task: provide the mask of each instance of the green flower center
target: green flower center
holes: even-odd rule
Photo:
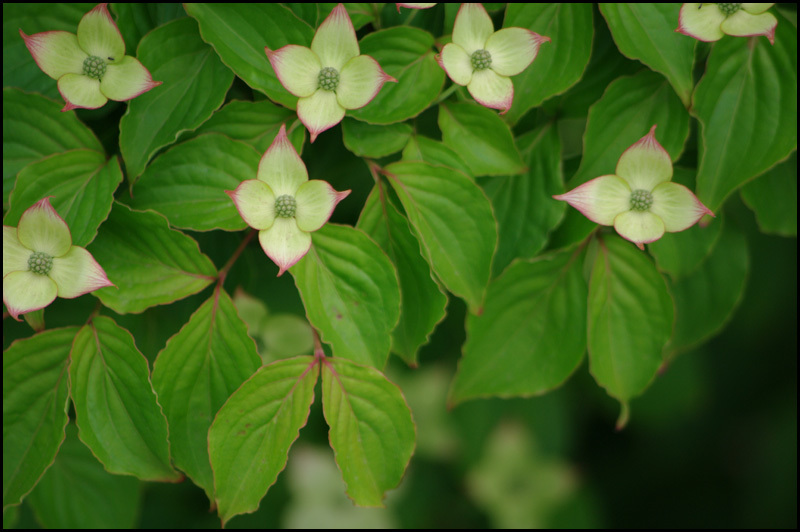
[[[296,211],[296,201],[294,197],[290,195],[282,195],[277,198],[275,202],[275,209],[277,216],[285,218],[290,218],[294,216]]]
[[[484,70],[490,67],[492,63],[491,53],[484,49],[479,49],[474,52],[471,56],[471,63],[474,70],[479,71]]]
[[[649,210],[653,202],[652,194],[648,191],[640,189],[633,191],[630,197],[630,205],[632,210],[643,212]]]
[[[735,13],[741,8],[742,4],[740,3],[718,3],[718,8],[727,16],[733,15]]]
[[[106,63],[102,58],[95,56],[88,56],[83,63],[83,71],[84,75],[97,80],[101,80],[104,75],[105,75],[107,67]]]
[[[34,252],[29,256],[28,265],[30,271],[36,274],[42,275],[46,275],[51,271],[53,264],[53,257],[43,252]]]
[[[326,67],[320,70],[318,78],[319,88],[329,91],[334,91],[337,89],[340,79],[338,71],[331,67]]]

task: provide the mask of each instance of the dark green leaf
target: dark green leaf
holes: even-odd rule
[[[438,121],[442,134],[444,144],[453,149],[471,169],[471,174],[475,176],[490,175],[518,174],[524,171],[524,164],[516,147],[509,126],[492,110],[475,103],[464,102],[460,103],[440,103]]]
[[[464,174],[453,169],[419,162],[398,162],[385,167],[385,173],[401,202],[421,244],[422,253],[438,277],[450,292],[465,299],[472,312],[479,313],[485,289],[490,277],[491,263],[497,243],[497,231],[490,203],[480,188]]]
[[[373,125],[348,118],[342,122],[343,138],[345,146],[356,155],[360,157],[379,158],[387,156],[402,150],[407,145],[412,133],[412,129],[410,125],[403,123],[384,125]]]
[[[364,233],[351,227],[328,224],[312,234],[312,246],[306,256],[290,269],[303,301],[309,321],[319,332],[321,340],[331,345],[334,355],[381,368],[385,365],[390,349],[390,333],[398,321],[400,297],[396,272],[391,262],[379,247]]]
[[[419,135],[413,135],[404,149],[402,156],[402,160],[407,161],[420,161],[435,165],[447,166],[460,171],[469,177],[472,177],[470,168],[464,162],[453,150],[441,142]]]
[[[467,339],[457,375],[450,394],[450,401],[456,403],[472,398],[492,396],[528,396],[541,394],[562,384],[580,363],[586,350],[586,311],[587,291],[580,251],[570,251],[548,256],[532,261],[515,261],[489,286],[483,314],[467,318]]]
[[[397,83],[390,82],[385,84],[375,98],[363,108],[348,112],[349,116],[374,124],[388,124],[402,121],[417,116],[434,102],[439,94],[444,83],[445,74],[434,59],[434,36],[420,29],[406,26],[399,26],[367,34],[360,43],[361,54],[373,57],[386,73],[397,79]]]
[[[795,151],[788,160],[778,165],[754,181],[744,186],[741,192],[742,197],[747,205],[755,212],[759,226],[763,232],[777,234],[783,236],[797,236],[797,156]]]
[[[133,475],[143,480],[174,481],[182,478],[170,465],[169,446],[167,438],[167,423],[151,384],[148,363],[135,346],[133,336],[108,317],[97,316],[81,329],[75,337],[70,354],[71,362],[69,371],[72,397],[81,439],[110,473]]]
[[[107,221],[101,226],[96,239],[88,248],[115,286],[101,289],[94,292],[106,306],[119,313],[137,313],[155,305],[169,303],[200,291],[215,279],[216,269],[209,259],[200,252],[196,242],[178,231],[170,229],[166,219],[157,213],[134,211],[122,204],[115,203]]]
[[[131,100],[126,113],[121,120],[119,144],[126,165],[129,182],[133,183],[142,174],[148,161],[159,149],[174,142],[180,132],[197,128],[221,105],[233,79],[233,74],[219,59],[212,48],[201,41],[196,22],[189,18],[183,18],[162,25],[142,38],[138,51],[138,59],[149,69],[154,80],[163,82],[163,84]]]
[[[131,207],[140,210],[152,209],[166,216],[172,227],[201,231],[220,229],[230,231],[241,230],[247,227],[232,200],[225,192],[235,190],[241,181],[256,178],[260,154],[250,146],[217,133],[209,133],[178,145],[156,158],[147,168],[135,186],[132,194]]]
[[[153,384],[170,426],[171,447],[175,465],[182,470],[198,485],[204,489],[210,500],[214,501],[214,484],[208,452],[208,433],[215,415],[224,403],[239,386],[256,371],[261,364],[253,340],[248,337],[246,328],[227,293],[217,288],[212,297],[205,301],[178,333],[173,336],[158,356],[153,368]]]
[[[45,331],[32,337],[14,342],[3,354],[3,506],[16,505],[29,493],[53,462],[64,439],[69,397],[68,366],[70,346],[79,328],[72,327]]]

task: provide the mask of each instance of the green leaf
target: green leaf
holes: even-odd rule
[[[51,204],[64,219],[71,230],[73,245],[85,247],[95,238],[98,228],[108,216],[112,206],[114,193],[123,178],[117,157],[113,157],[107,161],[101,152],[85,149],[78,149],[48,156],[30,164],[19,172],[15,188],[10,199],[11,205],[4,219],[4,224],[15,227],[24,211],[43,198],[52,195]]]
[[[49,155],[75,149],[85,148],[101,152],[103,148],[92,131],[76,118],[75,113],[61,113],[63,105],[38,94],[28,94],[18,89],[6,87],[3,92],[3,210],[8,210],[9,196],[14,186],[16,177],[19,171],[28,164]]]
[[[407,161],[420,161],[435,165],[447,166],[460,171],[469,177],[472,177],[470,169],[459,156],[456,152],[441,142],[419,135],[413,135],[404,149],[402,155],[402,160]]]
[[[117,16],[115,17],[118,28],[125,42],[127,55],[133,55],[142,37],[155,28],[174,19],[187,16],[181,4],[175,3],[114,3],[109,7]]]
[[[3,7],[3,81],[4,87],[14,86],[27,91],[39,93],[54,99],[61,100],[57,87],[57,82],[42,72],[32,57],[19,33],[20,28],[28,35],[48,31],[65,31],[75,34],[81,18],[97,4],[83,4],[61,3],[53,4],[52,3],[5,3]]]
[[[599,385],[624,404],[644,390],[651,382],[662,363],[662,351],[671,334],[673,322],[673,305],[664,280],[646,254],[640,251],[631,243],[610,234],[597,239],[589,286],[588,307],[588,344],[590,371]]]
[[[218,288],[192,315],[188,322],[167,343],[156,359],[153,369],[153,384],[169,424],[172,455],[176,466],[187,474],[196,484],[204,489],[210,500],[214,501],[214,481],[208,453],[208,434],[214,417],[225,402],[241,384],[255,372],[261,364],[253,340],[248,337],[246,328],[227,293]]]
[[[191,18],[182,18],[162,25],[146,35],[141,41],[138,50],[138,59],[149,69],[154,80],[164,83],[129,102],[127,111],[120,121],[120,149],[127,168],[128,179],[132,184],[142,174],[148,161],[159,149],[174,142],[180,132],[197,128],[222,104],[233,79],[233,74],[219,59],[212,48],[205,44],[198,34],[197,24]]]
[[[695,270],[709,255],[721,235],[723,223],[722,218],[718,217],[715,219],[709,218],[710,222],[706,225],[696,224],[686,230],[675,233],[665,233],[662,238],[647,245],[649,252],[655,258],[657,266],[661,271],[669,273],[673,278],[681,277]],[[685,186],[690,189],[694,189],[696,170],[679,167],[675,167],[673,181]]]
[[[302,153],[305,136],[305,127],[293,127],[300,124],[295,113],[285,108],[277,106],[268,100],[263,100],[258,102],[244,101],[232,101],[218,110],[196,130],[184,132],[178,141],[182,142],[206,133],[220,133],[236,140],[244,142],[254,147],[259,154],[263,154],[269,147],[278,133],[282,125],[286,125],[289,138],[298,153]]]
[[[225,192],[235,190],[242,180],[255,179],[260,158],[259,153],[249,145],[216,133],[209,133],[173,147],[158,157],[150,164],[134,187],[130,207],[140,210],[152,209],[164,215],[173,227],[198,231],[218,229],[229,231],[241,230],[247,227],[232,200]]]
[[[673,280],[670,284],[670,290],[675,300],[676,314],[674,334],[668,347],[673,350],[683,350],[707,340],[721,330],[729,320],[743,297],[749,268],[749,257],[745,236],[730,223],[726,223],[721,235],[711,254],[698,269],[686,276]]]
[[[420,244],[412,233],[407,220],[388,199],[380,183],[370,194],[360,216],[357,227],[365,232],[385,251],[397,268],[401,299],[401,310],[400,319],[392,333],[392,350],[411,366],[417,366],[417,353],[420,347],[428,342],[429,337],[435,327],[444,317],[447,298],[433,277],[430,266],[420,254]]]
[[[619,78],[609,85],[602,98],[591,107],[583,143],[583,156],[577,172],[569,181],[566,188],[570,190],[592,179],[603,175],[614,174],[617,162],[624,151],[645,135],[653,125],[657,125],[656,136],[658,141],[670,155],[673,162],[680,157],[689,133],[689,115],[669,83],[659,74],[649,71],[643,71],[633,76]],[[569,208],[562,227],[552,236],[555,247],[565,246],[585,239],[598,225],[585,218],[577,209]]]
[[[169,446],[167,438],[167,423],[151,384],[147,361],[135,346],[133,336],[109,317],[97,316],[81,329],[75,337],[70,354],[71,362],[69,371],[72,397],[81,439],[110,473],[133,475],[143,480],[174,481],[182,478],[170,465]]]
[[[653,70],[662,74],[668,79],[685,106],[689,107],[691,96],[694,86],[692,76],[696,39],[690,38],[675,31],[680,4],[666,3],[600,3],[600,10],[607,22],[618,48],[626,57],[639,60]]]
[[[438,123],[441,130],[443,143],[454,150],[469,167],[473,176],[492,175],[517,174],[524,172],[524,164],[516,147],[509,126],[492,110],[475,103],[463,102],[461,103],[442,103],[439,107]]]
[[[68,422],[67,411],[69,398],[68,365],[70,348],[78,327],[48,330],[26,339],[15,341],[3,354],[3,508],[19,504],[37,483],[47,469],[51,466],[65,437],[64,430]]]
[[[473,313],[479,312],[490,276],[491,264],[497,241],[497,231],[490,203],[480,188],[464,174],[450,168],[433,166],[419,162],[398,162],[385,167],[386,176],[396,192],[419,239],[423,254],[438,277],[451,293],[464,298]]]
[[[323,359],[322,380],[323,412],[330,428],[329,439],[346,485],[348,495],[358,506],[383,506],[382,500],[385,492],[397,486],[402,478],[415,446],[415,428],[410,411],[399,389],[375,369],[356,365],[343,359]]]
[[[385,365],[390,349],[390,333],[398,321],[400,298],[397,276],[393,265],[379,247],[362,232],[351,227],[328,224],[312,234],[312,246],[306,256],[290,269],[304,304],[309,322],[319,331],[321,340],[330,344],[335,356],[381,368]]]
[[[565,91],[580,79],[589,61],[592,48],[593,29],[591,5],[575,3],[532,4],[508,4],[503,27],[523,27],[552,39],[549,43],[543,43],[534,62],[520,74],[512,78],[515,90],[513,105],[506,115],[506,119],[514,124],[531,109],[538,106],[545,100]]]
[[[203,40],[211,45],[225,64],[252,88],[265,94],[272,100],[292,109],[296,107],[297,98],[283,88],[270,64],[265,52],[265,47],[276,50],[288,44],[292,44],[309,47],[315,31],[283,5],[268,3],[250,3],[246,4],[186,4],[185,8],[188,14],[197,20]]]
[[[582,249],[543,257],[532,261],[515,261],[489,286],[483,313],[478,316],[467,316],[467,340],[450,396],[450,403],[456,403],[477,397],[498,396],[503,397],[539,395],[562,384],[579,365],[586,350],[586,323],[587,289],[583,274]]]
[[[94,292],[106,306],[119,313],[139,313],[152,306],[172,302],[200,291],[215,279],[216,269],[208,257],[201,253],[196,242],[178,231],[170,229],[166,219],[157,213],[134,211],[122,204],[115,202],[107,221],[101,226],[97,236],[88,249],[115,285]]]
[[[332,10],[336,7],[337,3],[288,3],[283,4],[290,9],[300,18],[307,22],[311,27],[316,28],[325,20]],[[372,21],[374,13],[384,4],[358,3],[344,3],[356,31]]]
[[[797,237],[797,156],[795,151],[788,160],[776,166],[760,177],[742,188],[741,195],[746,204],[755,212],[758,224],[762,232],[792,237]]]
[[[494,276],[498,274],[517,257],[532,258],[544,248],[549,233],[563,217],[566,203],[552,200],[552,195],[562,193],[564,189],[561,159],[561,144],[556,126],[548,125],[518,137],[517,142],[528,169],[524,174],[483,179],[480,183],[492,202],[498,225],[498,245],[492,269]]]
[[[701,157],[697,179],[697,197],[713,211],[718,210],[728,195],[743,184],[768,170],[795,150],[797,145],[797,28],[778,13],[780,29],[776,32],[774,47],[765,39],[723,39],[714,45],[709,56],[705,75],[696,88],[693,99],[693,110],[702,125]]]
[[[235,515],[256,511],[262,498],[286,465],[289,449],[307,421],[314,394],[319,368],[313,357],[300,357],[276,362],[261,368],[236,391],[219,411],[208,433],[209,456],[214,473],[215,499],[223,525]]]
[[[445,76],[444,72],[435,61],[434,37],[423,30],[407,26],[399,26],[374,32],[364,37],[360,43],[361,54],[370,56],[378,62],[383,70],[398,81],[386,83],[374,99],[363,108],[347,112],[349,116],[374,124],[388,124],[403,121],[416,116],[433,104],[443,87]]]
[[[412,129],[410,125],[404,123],[385,125],[373,125],[348,118],[342,122],[343,140],[346,148],[359,157],[381,158],[400,151],[407,145],[412,133]]]
[[[43,477],[28,499],[39,523],[46,528],[55,529],[112,529],[135,528],[141,499],[140,482],[133,477],[110,474],[79,439],[77,426],[70,424],[66,428],[66,438],[52,466]]]

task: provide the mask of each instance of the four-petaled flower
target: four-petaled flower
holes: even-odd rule
[[[372,57],[361,54],[353,25],[343,4],[338,4],[317,30],[311,44],[311,48],[289,44],[275,51],[265,48],[266,54],[281,83],[289,92],[298,97],[297,115],[310,133],[312,143],[318,134],[338,124],[343,118],[346,110],[358,109],[368,104],[377,94],[386,81],[398,81],[385,73]]]
[[[551,40],[527,29],[517,27],[505,28],[495,32],[492,21],[482,4],[466,4],[461,5],[455,20],[451,43],[446,44],[436,59],[454,83],[465,86],[478,103],[487,107],[501,110],[501,114],[505,113],[512,105],[514,90],[510,77],[519,74],[529,66],[536,57],[540,44]]]
[[[47,197],[28,208],[22,215],[17,228],[3,225],[3,300],[11,316],[19,322],[19,315],[47,307],[57,296],[71,299],[103,287],[112,286],[105,273],[86,249],[73,245],[70,230],[66,223],[51,206]]]
[[[308,179],[306,166],[287,137],[284,125],[260,161],[256,179],[243,181],[235,191],[225,191],[234,202],[241,216],[250,227],[259,230],[259,241],[264,251],[279,267],[279,276],[301,259],[311,247],[311,232],[318,230],[328,221],[336,205],[349,194],[350,190],[338,193],[326,181]]]
[[[724,3],[716,4],[686,3],[681,7],[679,17],[679,26],[675,31],[695,38],[702,41],[711,42],[721,39],[725,34],[733,36],[766,36],[772,45],[774,42],[774,37],[777,20],[775,16],[764,12],[775,4],[771,3]]]
[[[96,109],[106,104],[108,100],[123,101],[129,100],[161,84],[153,80],[149,71],[135,58],[125,55],[125,43],[107,8],[107,4],[102,3],[83,16],[78,26],[77,35],[64,31],[51,31],[27,35],[20,29],[20,34],[37,64],[45,74],[58,81],[58,89],[66,103],[62,111],[78,108]]]
[[[554,196],[555,199],[566,201],[592,221],[605,226],[613,225],[621,236],[635,243],[640,249],[644,249],[643,244],[658,240],[666,232],[678,232],[689,228],[707,214],[715,216],[690,190],[682,185],[671,182],[673,170],[670,156],[655,139],[655,124],[648,134],[627,149],[620,158],[616,167],[616,175],[606,175],[593,179],[565,194]]]

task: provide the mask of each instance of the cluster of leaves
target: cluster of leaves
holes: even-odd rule
[[[402,393],[381,373],[391,352],[416,367],[419,351],[446,314],[448,298],[461,298],[469,308],[463,356],[448,396],[451,405],[480,397],[538,396],[563,384],[587,356],[595,381],[623,404],[622,425],[630,399],[645,391],[664,362],[721,330],[739,301],[749,268],[746,240],[725,218],[725,201],[736,191],[755,212],[762,231],[796,237],[796,22],[778,11],[774,46],[764,38],[725,38],[710,46],[676,32],[679,4],[601,4],[599,16],[589,4],[487,4],[497,27],[523,27],[550,38],[531,67],[514,77],[514,106],[503,116],[474,102],[464,88],[452,88],[434,56],[451,33],[458,5],[398,12],[393,4],[346,4],[366,53],[398,82],[387,84],[368,106],[349,112],[340,127],[319,137],[342,135],[327,152],[310,149],[294,109],[298,100],[282,87],[263,52],[289,44],[308,45],[333,4],[149,5],[117,4],[111,7],[128,48],[162,85],[131,101],[94,111],[64,112],[54,82],[38,70],[17,31],[73,30],[91,6],[4,5],[3,182],[4,225],[15,227],[23,211],[46,196],[71,229],[74,245],[88,248],[115,286],[94,291],[98,303],[65,302],[66,326],[24,335],[4,352],[4,509],[20,503],[54,462],[73,416],[81,440],[109,472],[160,481],[178,481],[183,473],[204,490],[224,521],[255,509],[286,463],[288,450],[306,422],[318,379],[332,446],[350,497],[359,505],[380,505],[385,492],[398,485],[414,449],[415,427]],[[620,154],[654,125],[674,164],[676,182],[688,185],[718,218],[649,245],[649,255],[551,198],[614,169]],[[297,289],[274,281],[276,270],[256,245],[226,191],[255,176],[260,157],[284,124],[297,151],[315,152],[317,162],[303,155],[312,178],[327,180],[338,190],[354,189],[331,223],[313,234],[312,249],[289,271]],[[307,325],[293,322],[289,348],[268,335],[270,313],[246,312],[247,298],[228,295],[237,286],[254,293],[272,309],[301,310],[320,340],[314,352]],[[210,288],[210,293],[164,344],[152,346],[152,312]],[[145,356],[158,352],[151,371]]]

